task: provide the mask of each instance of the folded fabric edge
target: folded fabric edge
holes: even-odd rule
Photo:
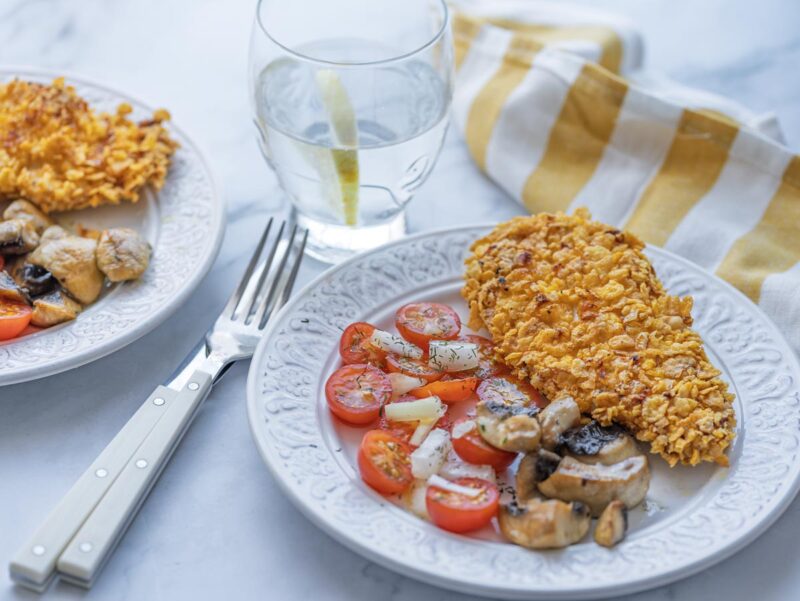
[[[545,49],[564,62],[571,62],[588,77],[613,92],[624,85],[630,93],[646,96],[649,102],[658,103],[670,109],[678,109],[691,114],[691,125],[695,133],[717,143],[734,157],[747,162],[779,179],[788,175],[784,172],[772,169],[771,165],[757,161],[759,153],[739,153],[731,147],[725,124],[739,129],[738,135],[754,137],[753,144],[744,147],[758,147],[767,142],[779,152],[794,155],[792,151],[760,128],[775,129],[774,122],[755,115],[743,107],[725,99],[725,106],[738,106],[740,116],[748,115],[748,122],[742,122],[727,115],[715,107],[708,108],[703,106],[688,107],[657,91],[653,91],[638,83],[638,79],[627,80],[600,65],[593,63],[582,57],[539,41],[534,34],[515,31],[512,44],[506,49],[498,46],[491,42],[497,39],[497,32],[509,30],[482,18],[458,13],[453,20],[454,38],[462,63],[467,52],[478,51],[495,57],[498,61],[515,63],[518,68],[529,70],[532,66],[532,55]],[[557,71],[549,69],[546,61],[536,62],[536,68],[549,70],[553,77],[564,80],[563,75]],[[668,114],[672,111],[666,109],[645,115],[648,120],[656,119],[658,114]],[[715,95],[697,90],[697,98],[708,98]],[[663,125],[673,127],[673,122],[663,121]],[[481,32],[495,31],[494,37]],[[692,89],[682,86],[685,95]],[[792,185],[800,187],[800,182],[789,181]],[[750,123],[760,124],[759,129],[752,127]],[[653,80],[645,78],[645,82]]]

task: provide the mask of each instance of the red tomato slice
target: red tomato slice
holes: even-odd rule
[[[386,354],[382,351],[373,347],[368,341],[376,328],[370,324],[365,322],[356,322],[348,326],[344,331],[340,340],[339,347],[339,352],[342,359],[345,364],[361,364],[368,363],[373,364],[379,367],[383,365]]]
[[[477,389],[478,398],[484,402],[494,402],[508,404],[533,404],[541,408],[545,407],[547,403],[543,396],[529,384],[511,375],[490,378],[481,382]]]
[[[395,356],[390,354],[386,358],[386,368],[388,372],[401,373],[413,377],[421,378],[429,382],[436,381],[443,377],[444,373],[430,366],[425,362],[413,359]]]
[[[381,430],[371,430],[364,435],[358,453],[357,461],[360,473],[364,482],[377,491],[383,494],[397,494],[403,492],[413,481],[410,460],[411,449],[406,443],[389,433]]]
[[[395,324],[402,337],[424,349],[428,348],[429,341],[434,339],[443,340],[451,340],[456,338],[460,332],[461,324],[458,314],[451,308],[445,304],[421,302],[408,304],[400,308],[396,313]]]
[[[452,438],[453,449],[460,458],[469,463],[480,465],[491,465],[498,473],[506,470],[516,457],[516,453],[509,452],[498,449],[487,443],[481,436],[476,427],[459,438]],[[459,424],[471,420],[465,417],[455,421],[454,428]]]
[[[450,491],[434,486],[429,486],[426,492],[426,507],[433,523],[441,528],[452,532],[461,533],[477,530],[487,525],[496,514],[499,500],[499,492],[497,487],[494,483],[478,478],[459,478],[453,483],[463,486],[481,490],[480,494],[474,497]]]
[[[390,433],[408,444],[419,423],[418,421],[396,421],[390,420],[382,414],[379,421],[379,428]],[[434,428],[439,428],[450,431],[451,427],[451,423],[446,413],[436,423]],[[395,403],[414,401],[418,398],[410,394],[405,394],[392,402]]]
[[[329,408],[337,417],[351,424],[362,425],[373,421],[378,417],[381,406],[391,398],[391,384],[387,376],[374,366],[363,364],[345,365],[331,375],[325,385],[325,392]]]
[[[16,337],[22,333],[28,325],[31,319],[32,314],[32,310],[28,305],[4,300],[0,300],[0,340],[7,340]]]
[[[410,391],[410,394],[418,398],[424,398],[430,396],[438,396],[442,402],[456,402],[468,400],[474,393],[480,382],[479,378],[475,377],[461,378],[463,379],[443,380],[429,383],[426,385]]]

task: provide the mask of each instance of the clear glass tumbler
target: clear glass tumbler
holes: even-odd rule
[[[453,81],[453,50],[445,0],[259,0],[251,39],[249,74],[251,100],[260,147],[289,198],[299,224],[309,229],[309,253],[324,261],[333,263],[406,234],[404,207],[432,171],[446,133]]]

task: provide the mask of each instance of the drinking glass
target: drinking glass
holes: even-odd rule
[[[453,50],[445,0],[260,0],[251,37],[249,75],[251,103],[261,149],[290,201],[297,222],[309,230],[308,252],[322,261],[335,262],[405,235],[405,206],[433,169],[446,132],[453,85]]]

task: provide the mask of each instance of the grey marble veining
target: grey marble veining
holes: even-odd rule
[[[0,389],[0,561],[4,564],[156,385],[163,380],[204,331],[232,287],[267,216],[284,210],[276,182],[259,155],[250,124],[246,87],[246,61],[254,1],[186,0],[0,0],[0,64],[30,65],[77,73],[129,92],[154,105],[168,107],[176,122],[205,149],[229,205],[229,226],[219,259],[196,293],[167,323],[127,348],[83,368],[42,380]],[[101,600],[301,599],[429,601],[465,598],[395,574],[345,549],[313,526],[283,497],[264,467],[249,435],[244,400],[246,365],[236,365],[214,391],[95,588],[89,593],[58,583],[47,598]],[[609,0],[603,4],[632,17],[646,34],[648,66],[689,85],[702,86],[761,111],[776,110],[790,145],[800,147],[800,27],[800,2],[782,1]],[[724,599],[778,601],[800,598],[800,555],[795,550],[800,527],[800,502],[794,502],[778,523],[741,553],[703,573],[670,586],[630,597],[637,601]],[[435,172],[410,206],[409,221],[412,232],[461,223],[496,221],[521,211],[476,170],[457,132],[451,131]],[[3,569],[0,579],[0,599],[27,600],[36,596],[12,587]],[[324,268],[309,260],[300,275],[304,283]]]

